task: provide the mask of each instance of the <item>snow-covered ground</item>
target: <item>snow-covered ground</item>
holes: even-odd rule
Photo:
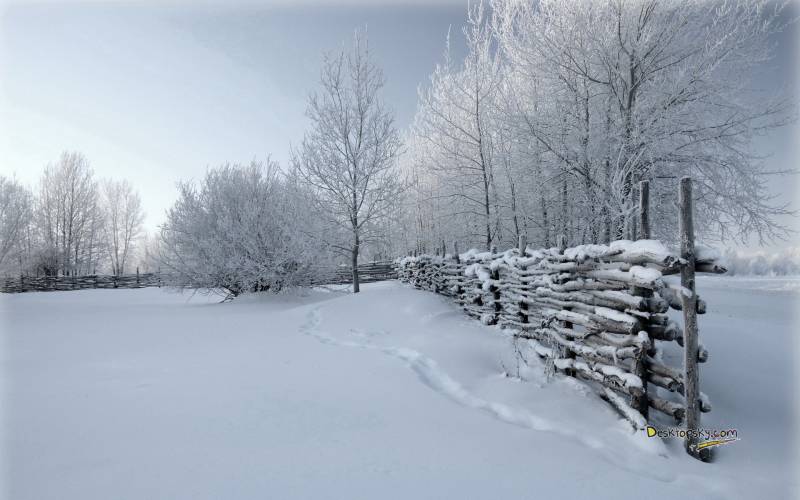
[[[704,425],[738,429],[741,441],[719,449],[716,463],[704,464],[686,457],[679,444],[635,434],[613,411],[578,382],[558,376],[548,381],[536,360],[521,380],[503,373],[518,374],[511,342],[503,332],[469,319],[444,298],[394,282],[367,285],[360,295],[318,290],[302,294],[246,297],[220,305],[219,298],[173,294],[157,289],[37,293],[0,296],[2,402],[0,495],[13,500],[328,498],[356,499],[527,498],[788,498],[798,493],[797,468],[796,358],[798,280],[700,279],[699,287],[710,313],[700,318],[701,336],[712,357],[703,368],[701,386],[715,404]]]

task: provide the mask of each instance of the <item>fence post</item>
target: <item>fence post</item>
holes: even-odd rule
[[[519,314],[520,322],[524,324],[528,322],[528,305],[522,297],[519,303]],[[521,258],[526,256],[527,240],[526,233],[519,234],[519,239],[518,246]],[[528,266],[520,264],[519,270],[525,271]]]
[[[138,288],[140,284],[140,279],[139,268],[137,265],[136,270],[136,284]]]
[[[640,239],[650,239],[650,222],[649,211],[650,207],[649,192],[649,181],[644,180],[640,182],[640,196],[639,200],[640,212]]]
[[[686,409],[685,425],[687,430],[697,430],[700,424],[698,361],[698,340],[697,307],[695,280],[695,258],[691,177],[683,177],[680,181],[680,222],[681,258],[686,261],[681,267],[681,286],[690,293],[682,293],[681,297],[684,320],[684,389]],[[708,448],[701,452],[696,449],[698,440],[696,436],[687,433],[685,444],[686,451],[691,455],[705,461],[711,457]]]
[[[567,247],[567,242],[565,234],[560,234],[557,238],[557,245],[559,254],[563,255]],[[576,359],[576,354],[569,349],[565,348],[565,359]],[[574,377],[576,375],[575,370],[569,368],[563,371],[566,375]],[[570,329],[573,327],[573,323],[568,321],[562,321],[562,327]],[[568,311],[572,309],[568,307],[564,307],[563,309]]]
[[[638,411],[646,420],[649,415],[648,382],[648,369],[647,354],[656,354],[650,352],[652,344],[652,338],[646,328],[644,331],[647,335],[647,344],[642,346],[633,361],[632,369],[632,373],[640,378],[642,385],[642,395],[632,395],[630,399],[631,407]],[[653,295],[653,291],[645,288],[635,287],[631,287],[631,295],[645,297],[648,301]]]

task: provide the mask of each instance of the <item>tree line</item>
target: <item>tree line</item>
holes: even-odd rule
[[[687,175],[694,179],[700,234],[705,239],[755,236],[764,241],[786,234],[775,218],[790,211],[775,201],[767,188],[764,159],[754,153],[751,140],[795,119],[795,107],[787,96],[769,94],[754,87],[753,76],[774,55],[772,36],[786,28],[779,4],[748,0],[719,2],[626,0],[572,2],[495,0],[489,5],[478,3],[469,8],[464,34],[469,52],[461,62],[452,60],[448,51],[421,92],[417,114],[408,136],[405,164],[413,179],[408,228],[415,247],[429,251],[453,239],[476,247],[513,246],[522,233],[537,247],[551,247],[557,235],[565,235],[569,244],[595,243],[636,236],[637,185],[642,180],[650,181],[655,237],[673,239],[677,230],[676,190],[678,178]]]
[[[71,276],[104,272],[120,275],[128,270],[141,234],[144,215],[139,194],[129,182],[109,179],[97,180],[87,159],[79,152],[64,152],[58,160],[45,168],[34,191],[14,179],[0,176],[0,270],[6,274],[10,273],[49,276]]]
[[[787,234],[776,218],[791,211],[774,201],[765,184],[769,173],[753,148],[753,139],[795,120],[795,106],[787,96],[757,90],[750,77],[775,54],[771,38],[785,28],[781,6],[759,0],[702,1],[604,0],[580,2],[496,0],[470,5],[462,31],[468,55],[455,61],[447,34],[443,59],[420,90],[414,122],[401,132],[381,95],[386,79],[373,57],[365,33],[357,32],[351,46],[325,55],[317,87],[307,100],[308,130],[283,168],[270,160],[211,168],[201,180],[180,182],[178,199],[168,211],[159,235],[141,248],[181,286],[223,288],[234,295],[250,290],[276,290],[306,282],[309,274],[344,263],[352,268],[354,292],[359,290],[357,263],[365,257],[395,257],[411,250],[431,251],[456,241],[464,248],[513,247],[523,234],[534,247],[551,247],[562,234],[568,244],[597,243],[638,237],[636,210],[639,181],[649,180],[653,237],[674,240],[677,232],[676,187],[680,176],[693,177],[699,236],[706,240],[757,237],[764,242]],[[139,198],[128,183],[95,182],[83,156],[68,152],[47,169],[35,196],[11,179],[0,183],[0,264],[58,274],[93,272],[101,261],[114,273],[124,272],[142,225]]]

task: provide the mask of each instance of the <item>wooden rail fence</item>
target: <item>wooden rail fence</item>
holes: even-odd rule
[[[15,293],[45,291],[63,291],[87,289],[112,289],[123,288],[127,289],[162,286],[162,276],[157,273],[132,274],[116,276],[112,275],[53,276],[46,276],[34,277],[28,276],[8,277],[3,279],[0,292],[7,293]]]
[[[493,251],[411,256],[397,261],[399,279],[420,288],[451,297],[470,315],[487,324],[495,324],[512,329],[515,340],[529,344],[554,370],[595,383],[601,395],[638,429],[644,429],[653,409],[692,429],[699,428],[699,413],[712,410],[708,398],[699,389],[697,364],[708,360],[708,351],[698,342],[696,314],[704,313],[707,305],[695,295],[694,272],[724,273],[725,269],[718,264],[712,250],[694,245],[691,221],[691,184],[687,178],[681,181],[681,248],[679,253],[656,240],[616,241],[606,245],[583,245],[566,249],[562,238],[559,247],[536,250],[529,249],[522,235],[518,247],[504,252]],[[684,367],[669,366],[660,355],[663,343],[677,342],[685,352]],[[707,461],[709,450],[697,451],[696,442],[686,439],[687,452]],[[668,308],[683,310],[683,325],[667,316]],[[663,276],[681,273],[681,284],[669,283]],[[641,227],[649,233],[646,202]]]
[[[137,273],[118,276],[110,275],[54,276],[45,276],[37,277],[25,276],[7,277],[0,280],[0,292],[7,293],[16,293],[40,291],[63,291],[87,289],[129,289],[166,286],[170,283],[169,276],[165,273]],[[365,283],[396,279],[397,273],[393,261],[380,261],[360,264],[359,269],[360,282]],[[345,266],[340,267],[320,269],[315,273],[315,277],[309,285],[344,284],[352,283],[352,273],[349,267]]]

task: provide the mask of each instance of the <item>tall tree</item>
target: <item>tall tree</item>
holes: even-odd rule
[[[64,152],[57,163],[48,166],[41,177],[36,215],[37,223],[42,240],[43,270],[47,273],[60,273],[66,275],[92,271],[96,265],[101,244],[98,231],[103,219],[98,197],[98,188],[88,161],[82,154],[75,152]]]
[[[773,55],[772,37],[785,27],[780,6],[765,0],[677,1],[633,0],[588,0],[584,2],[493,0],[487,22],[480,4],[469,9],[465,34],[470,52],[463,67],[438,66],[428,89],[422,93],[412,136],[413,151],[406,164],[417,182],[413,195],[450,199],[446,205],[420,200],[414,207],[426,221],[448,220],[434,227],[420,224],[420,238],[438,244],[441,228],[456,226],[474,234],[483,233],[483,241],[469,240],[470,244],[508,243],[508,235],[533,230],[530,240],[549,246],[560,232],[573,244],[636,237],[636,187],[641,180],[651,180],[655,237],[674,237],[677,228],[673,207],[677,178],[688,174],[696,181],[695,206],[704,223],[697,230],[706,238],[756,235],[765,240],[785,233],[774,217],[787,213],[786,207],[776,204],[766,189],[767,173],[762,159],[753,153],[752,138],[793,121],[797,110],[791,99],[759,90],[750,77]]]
[[[325,56],[322,69],[319,90],[310,95],[306,114],[311,121],[311,128],[306,134],[298,150],[293,152],[293,163],[300,177],[315,190],[318,213],[349,235],[348,242],[330,241],[333,248],[350,253],[354,294],[359,292],[358,260],[362,245],[379,237],[382,223],[391,216],[402,188],[402,182],[396,164],[401,144],[394,122],[393,113],[385,107],[380,97],[385,81],[382,71],[371,59],[366,34],[356,31],[352,49]]]
[[[488,249],[498,238],[501,229],[498,208],[496,165],[498,153],[492,109],[502,76],[498,60],[494,55],[493,43],[484,5],[480,3],[470,8],[464,33],[469,51],[462,65],[454,66],[447,52],[445,63],[437,66],[431,78],[431,85],[421,95],[421,102],[415,123],[415,134],[427,145],[430,151],[421,163],[433,171],[443,189],[437,196],[449,198],[450,223],[465,227],[469,233],[461,236],[471,241],[482,240],[481,245]]]
[[[132,253],[136,240],[140,235],[144,216],[139,195],[127,180],[120,181],[106,180],[102,185],[103,204],[106,218],[105,229],[106,244],[113,274],[118,276],[124,274],[126,262]]]

